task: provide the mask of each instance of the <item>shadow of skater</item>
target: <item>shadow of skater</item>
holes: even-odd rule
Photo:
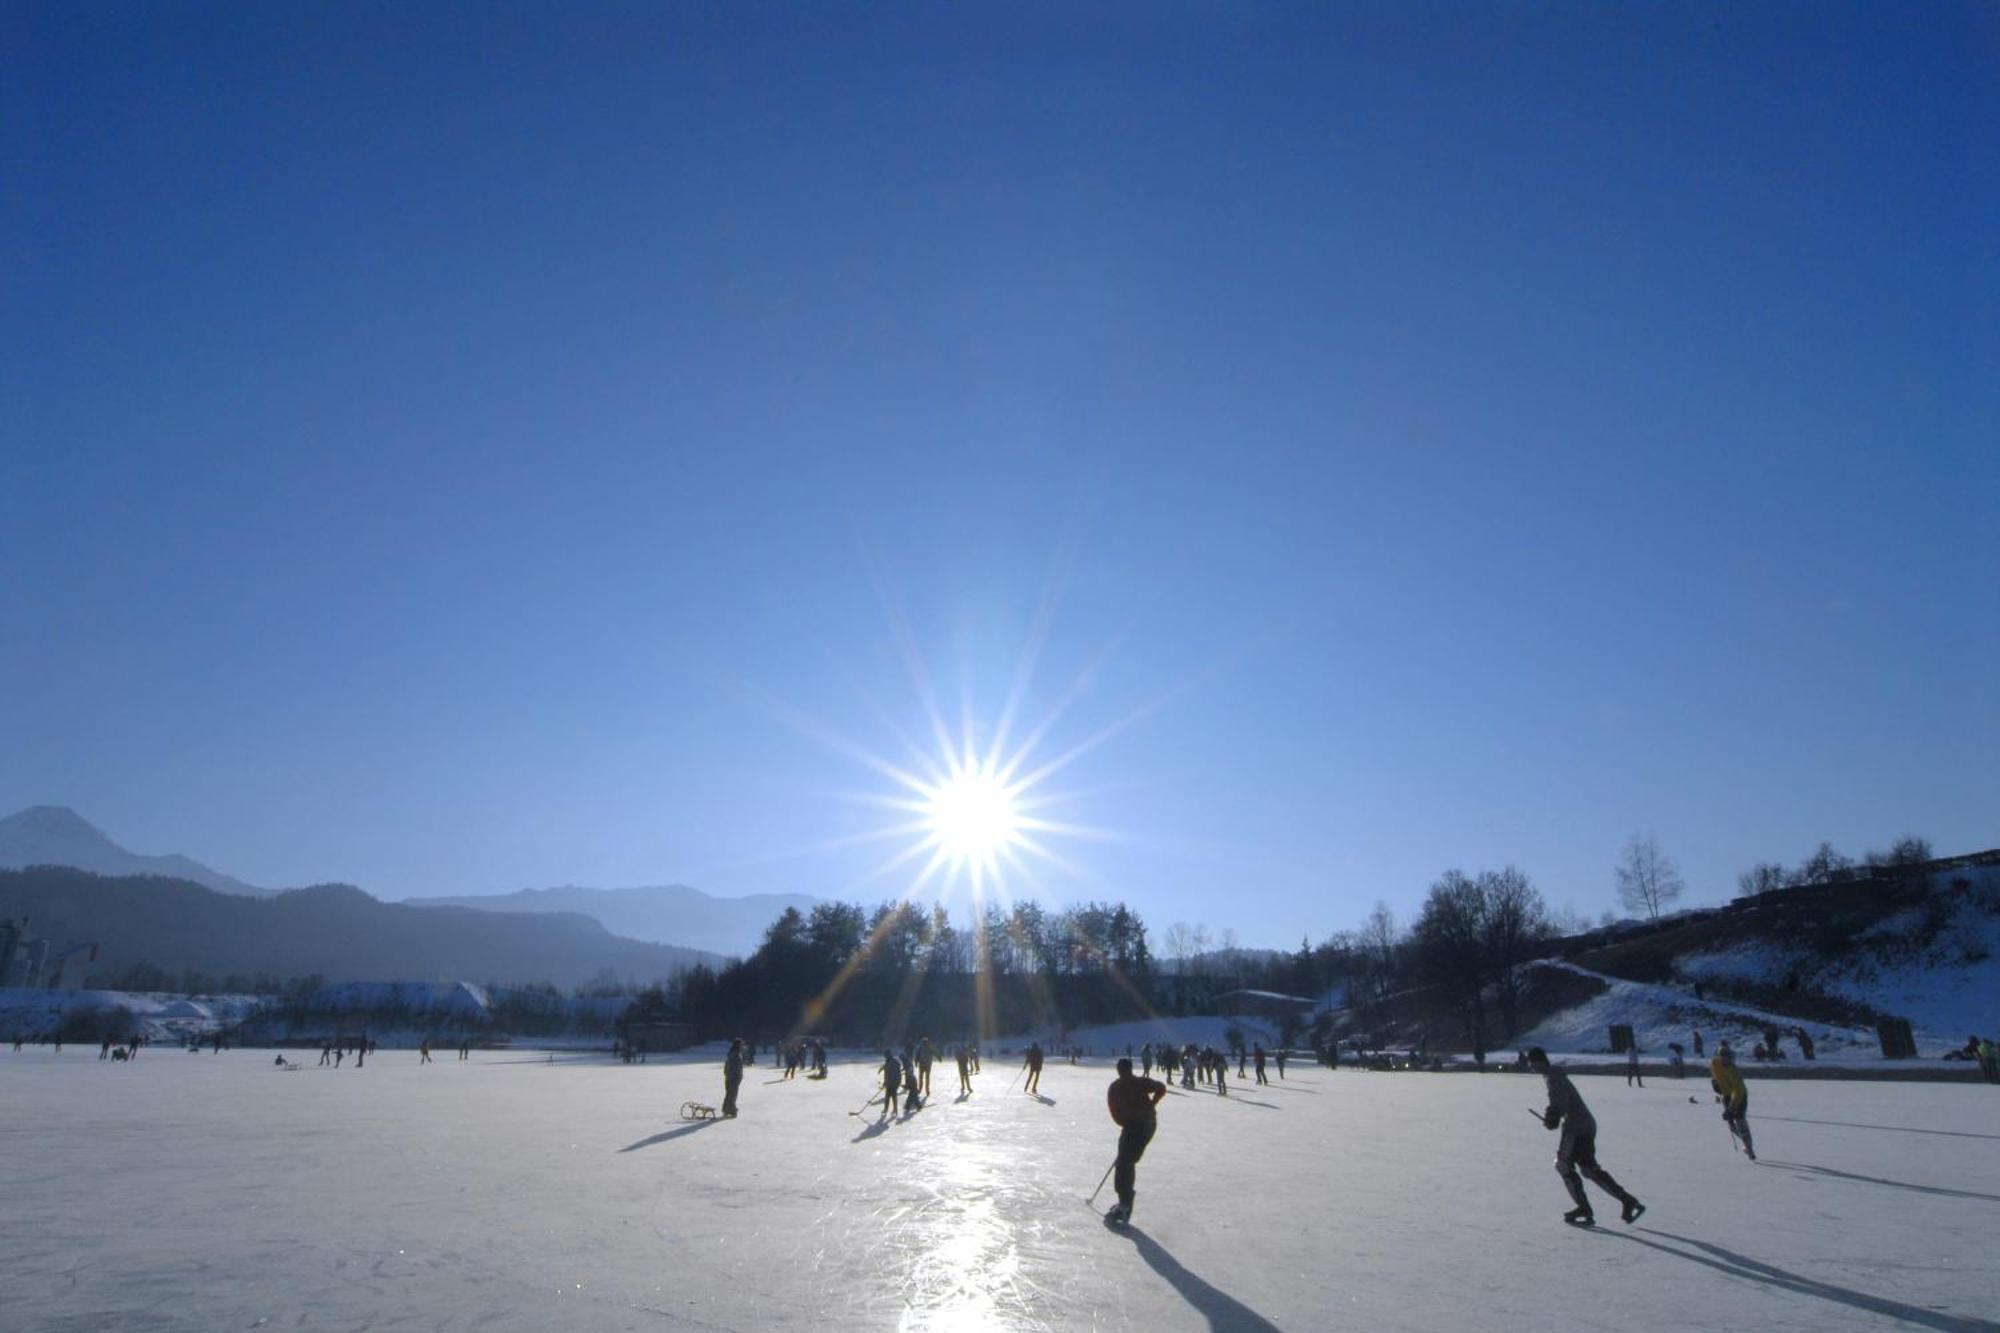
[[[1057,1104],[1055,1099],[1046,1096],[1038,1092],[1033,1094],[1034,1099],[1044,1106],[1053,1106]]]
[[[1761,1121],[1770,1121],[1919,1134],[1948,1137],[2000,1140],[2000,1135],[1965,1131],[1955,1131],[1831,1121],[1816,1119],[1763,1114],[1757,1118]]]
[[[1812,1173],[1828,1177],[1883,1186],[1942,1197],[1961,1198],[2000,1203],[2000,1195],[1945,1187],[1928,1186],[1859,1174],[1817,1165],[1782,1161],[1766,1160],[1763,1164],[1768,1166]]]
[[[702,1119],[643,1139],[617,1151],[626,1153],[686,1136],[720,1123],[718,1119]]]
[[[1172,1286],[1196,1310],[1206,1318],[1213,1333],[1278,1333],[1276,1326],[1255,1311],[1187,1269],[1141,1229],[1128,1223],[1112,1232],[1131,1241],[1142,1259]]]
[[[1644,1227],[1636,1230],[1704,1252],[1700,1255],[1647,1239],[1633,1231],[1615,1232],[1600,1229],[1599,1235],[1640,1245],[1708,1267],[1735,1278],[1753,1281],[1796,1294],[1818,1298],[1864,1312],[1949,1333],[2000,1333],[2000,1324],[1974,1317],[1958,1316],[1860,1292],[1802,1276],[1710,1243]]]
[[[886,1131],[892,1122],[887,1117],[870,1123],[850,1142],[858,1143],[880,1135]]]

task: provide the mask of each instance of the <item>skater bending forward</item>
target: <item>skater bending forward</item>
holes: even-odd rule
[[[1105,1217],[1108,1222],[1119,1226],[1130,1220],[1135,1194],[1136,1166],[1157,1129],[1157,1105],[1168,1093],[1167,1085],[1154,1079],[1135,1075],[1130,1058],[1121,1058],[1117,1063],[1118,1077],[1108,1086],[1107,1101],[1110,1116],[1121,1129],[1114,1171],[1114,1184],[1118,1202]]]
[[[1747,1117],[1748,1090],[1735,1061],[1734,1053],[1726,1039],[1710,1064],[1711,1084],[1717,1095],[1722,1098],[1724,1108],[1721,1116],[1751,1162],[1757,1161]]]
[[[1644,1212],[1644,1205],[1626,1191],[1596,1162],[1595,1151],[1596,1122],[1565,1072],[1550,1065],[1546,1053],[1538,1046],[1527,1051],[1528,1066],[1544,1077],[1550,1102],[1542,1117],[1546,1129],[1562,1129],[1555,1167],[1576,1207],[1563,1215],[1566,1222],[1586,1227],[1595,1221],[1580,1177],[1586,1177],[1622,1204],[1622,1221],[1632,1223]]]

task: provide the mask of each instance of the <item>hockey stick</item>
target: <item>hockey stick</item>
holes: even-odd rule
[[[1086,1201],[1086,1205],[1093,1205],[1095,1199],[1101,1191],[1104,1185],[1109,1179],[1116,1165],[1115,1161],[1107,1169],[1104,1176]]]

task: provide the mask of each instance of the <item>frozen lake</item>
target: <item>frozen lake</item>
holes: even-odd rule
[[[1533,1075],[1334,1074],[1295,1065],[1284,1084],[1169,1097],[1141,1172],[1133,1227],[1112,1232],[1084,1202],[1116,1151],[1104,1104],[1109,1062],[1047,1068],[1041,1102],[1005,1088],[1015,1068],[995,1058],[962,1104],[949,1065],[937,1069],[937,1100],[905,1121],[849,1117],[874,1085],[872,1066],[838,1062],[829,1081],[779,1083],[766,1063],[746,1071],[740,1120],[687,1126],[676,1115],[683,1100],[721,1101],[715,1060],[624,1066],[591,1057],[490,1053],[420,1067],[415,1051],[381,1051],[364,1069],[277,1071],[268,1051],[191,1055],[156,1048],[128,1067],[76,1049],[0,1051],[0,1329],[236,1329],[1292,1329],[2000,1329],[2000,1087],[1908,1083],[1752,1081],[1759,1165],[1735,1155],[1704,1081],[1577,1079],[1600,1123],[1599,1160],[1650,1208],[1632,1228],[1598,1194],[1596,1230],[1562,1225],[1567,1199],[1550,1163],[1556,1140],[1523,1113],[1543,1092]]]

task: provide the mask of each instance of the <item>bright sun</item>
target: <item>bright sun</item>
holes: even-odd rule
[[[959,768],[927,792],[922,811],[938,847],[954,861],[991,864],[1003,850],[1014,844],[1019,821],[1014,799],[1015,794],[996,773],[982,767]]]

